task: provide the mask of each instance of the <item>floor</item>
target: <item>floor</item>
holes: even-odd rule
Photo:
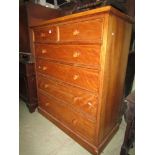
[[[37,110],[34,113],[30,114],[25,104],[22,100],[20,100],[19,113],[19,120],[20,128],[19,139],[20,143],[19,146],[20,150],[19,151],[20,155],[92,155],[72,139],[52,123],[45,118],[40,114],[39,114]],[[122,145],[126,125],[125,121],[123,119],[119,129],[115,136],[113,138],[101,154],[102,155],[119,155],[120,151],[121,143]],[[134,155],[134,149],[130,149],[130,155]]]

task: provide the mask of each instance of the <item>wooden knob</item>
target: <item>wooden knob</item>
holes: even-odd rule
[[[81,52],[75,51],[73,54],[73,56],[74,58],[79,57],[80,53]]]
[[[45,37],[45,33],[41,33],[41,37]]]
[[[38,66],[38,69],[41,69],[41,66]]]
[[[78,121],[77,119],[73,119],[72,122],[75,126],[76,125]]]
[[[73,33],[74,36],[80,35],[78,34],[80,33],[79,30],[74,30]]]
[[[74,75],[73,78],[75,80],[77,80],[79,77],[79,75]]]
[[[49,105],[48,101],[46,104],[45,102],[45,106],[49,106]]]
[[[45,83],[44,88],[48,88],[49,86],[50,85],[46,84]]]
[[[45,66],[44,65],[42,70],[45,70],[43,71],[47,70],[47,67]]]
[[[48,32],[50,35],[52,32],[51,28]]]
[[[74,96],[74,102],[75,102],[80,98],[76,96],[75,98]]]
[[[90,106],[92,106],[92,103],[89,101],[87,104]]]
[[[42,49],[41,53],[42,51],[42,54],[47,53],[46,49]]]

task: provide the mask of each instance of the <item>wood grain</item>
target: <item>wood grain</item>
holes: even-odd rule
[[[100,50],[100,46],[98,45],[61,45],[41,44],[35,44],[36,59],[37,58],[42,58],[59,61],[68,63],[72,63],[79,64],[91,67],[92,68],[97,68],[98,70],[99,66]]]
[[[128,23],[114,15],[110,15],[108,18],[108,23],[107,30],[108,34],[107,39],[107,45],[103,52],[107,53],[105,55],[104,70],[101,78],[102,78],[103,82],[102,86],[101,105],[100,117],[99,142],[101,142],[104,138],[104,136],[108,134],[113,127],[117,122],[119,120],[118,115],[119,117],[119,110],[123,95],[123,91],[125,75],[126,70],[127,60],[131,35],[131,30],[132,26]],[[107,76],[102,76],[105,75]]]
[[[34,31],[35,39],[36,42],[57,42],[58,40],[57,31],[57,27],[55,26],[50,25],[52,26],[48,26],[46,27],[40,28]]]
[[[87,11],[74,14],[61,17],[50,20],[45,21],[41,22],[38,24],[32,27],[35,28],[39,26],[43,26],[44,24],[44,26],[50,24],[58,23],[62,23],[67,21],[71,21],[73,19],[78,19],[90,17],[99,15],[103,15],[103,13],[113,14],[124,20],[128,22],[133,23],[133,18],[123,13],[116,9],[111,6],[104,6],[106,7],[102,7],[95,9],[94,9]]]
[[[39,112],[41,113],[47,118],[52,121],[72,137],[93,154],[98,155],[111,139],[118,129],[120,116],[119,111],[123,94],[124,81],[131,34],[132,24],[131,26],[132,19],[124,14],[113,8],[113,7],[108,6],[106,7],[100,8],[47,21],[40,24],[32,28],[34,32],[38,31],[39,29],[47,31],[47,27],[53,26],[56,27],[55,39],[51,41],[40,40],[37,44],[36,36],[34,39],[36,66],[39,103]]]
[[[64,84],[61,83],[56,81],[50,80],[42,76],[38,76],[38,88],[45,91],[47,93],[51,96],[58,99],[62,102],[66,103],[67,105],[71,107],[77,111],[82,112],[84,116],[90,115],[87,117],[91,118],[91,120],[95,121],[96,119],[96,114],[98,102],[98,96],[92,93],[90,93],[86,91],[79,89],[75,87],[72,87],[68,85]]]
[[[67,42],[74,41],[87,42],[85,41],[91,42],[100,43],[102,38],[101,37],[102,29],[103,19],[98,19],[94,20],[90,20],[81,22],[75,22],[67,24],[66,23],[64,24],[59,25],[60,37],[60,42]]]
[[[54,78],[62,80],[62,81],[82,87],[86,89],[89,89],[94,92],[98,90],[98,71],[96,71],[89,69],[72,66],[58,63],[51,62],[39,59],[39,60],[36,61],[36,71],[43,74],[46,74],[53,77]]]
[[[82,136],[87,138],[88,141],[93,142],[94,140],[95,126],[96,125],[87,120],[82,118],[81,116],[74,112],[69,109],[68,108],[65,104],[60,103],[55,100],[56,99],[50,98],[40,93],[39,94],[39,104],[41,108],[42,108],[49,113],[52,113],[52,115],[60,120],[65,124],[67,125],[72,129],[78,133]]]

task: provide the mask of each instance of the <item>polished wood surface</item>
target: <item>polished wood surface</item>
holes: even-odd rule
[[[120,121],[120,116],[119,112],[123,93],[124,81],[131,34],[132,22],[131,18],[115,9],[112,7],[109,6],[105,7],[62,17],[47,21],[41,23],[37,26],[32,27],[33,35],[33,44],[36,61],[37,84],[38,88],[39,106],[39,112],[54,123],[92,153],[98,155],[114,135],[118,129]],[[47,34],[50,26],[55,28],[53,35],[55,38],[50,37],[50,35],[45,35],[46,39],[39,40],[40,36],[35,32],[46,31]]]
[[[44,74],[63,81],[67,82],[67,83],[75,85],[91,91],[97,91],[98,89],[98,71],[84,68],[74,66],[63,64],[51,62],[44,60],[40,60],[40,59],[36,61],[36,71],[42,74]]]
[[[129,16],[125,14],[110,6],[104,6],[106,7],[102,7],[95,9],[94,9],[87,11],[82,12],[73,14],[72,15],[68,15],[61,17],[49,20],[44,21],[39,23],[35,25],[34,23],[33,28],[36,27],[50,24],[59,23],[57,22],[61,23],[72,20],[73,18],[76,19],[84,18],[92,16],[96,15],[94,16],[96,16],[100,14],[103,15],[103,11],[105,13],[115,14],[114,15],[127,21],[128,22],[132,23],[133,22],[133,18],[132,18]]]
[[[119,115],[120,105],[123,95],[124,83],[126,70],[127,62],[128,55],[130,42],[132,25],[121,19],[113,15],[112,15],[108,18],[107,25],[108,30],[107,37],[108,35],[107,40],[105,47],[102,52],[106,52],[104,59],[103,69],[101,69],[103,75],[103,79],[101,76],[102,83],[101,100],[101,112],[103,109],[102,116],[99,118],[103,118],[105,119],[100,119],[100,124],[99,141],[102,141],[104,137],[111,129],[119,119],[117,116]],[[104,104],[104,103],[108,103],[109,104]]]
[[[39,92],[39,103],[42,108],[49,113],[52,113],[53,116],[60,120],[66,125],[67,125],[76,132],[82,136],[87,138],[88,141],[92,142],[94,141],[95,129],[95,124],[84,118],[77,113],[72,110],[70,110],[70,107],[65,105],[66,104],[62,104],[62,102],[59,102],[53,98],[51,99],[49,99],[49,96],[47,97]]]
[[[38,24],[40,24],[40,22],[44,22],[44,21],[58,17],[59,17],[63,16],[64,12],[62,9],[54,9],[46,7],[36,3],[32,2],[28,1],[30,2],[25,2],[25,4],[27,8],[27,13],[29,17],[28,20],[28,25],[30,26],[34,26]]]
[[[101,37],[103,20],[101,19],[97,19],[95,20],[91,20],[80,22],[75,22],[67,24],[63,24],[59,25],[59,32],[60,38],[59,36],[60,41],[67,42],[71,41],[90,42],[100,43],[101,41]]]
[[[99,68],[100,52],[100,46],[98,45],[61,45],[41,44],[36,44],[35,46],[36,58],[43,58],[52,60],[59,61],[67,63],[74,63],[79,65],[83,65],[93,68]]]
[[[38,76],[38,89],[41,90],[42,90],[47,93],[51,96],[67,104],[75,110],[78,111],[93,121],[97,120],[96,119],[97,106],[98,102],[98,97],[97,95],[81,89],[68,85],[58,81],[49,80],[49,79],[42,76]]]
[[[19,8],[19,48],[20,52],[26,52],[30,53],[30,42],[29,35],[28,24],[28,20],[26,7],[25,5],[21,5]]]
[[[57,27],[55,26],[48,26],[43,28],[42,28],[35,31],[35,38],[36,42],[56,42],[57,40]]]

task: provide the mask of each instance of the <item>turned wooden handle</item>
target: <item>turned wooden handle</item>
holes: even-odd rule
[[[95,108],[91,101],[87,102],[87,103],[90,109],[93,108]]]
[[[50,85],[46,84],[45,83],[44,88],[48,88],[49,86]]]
[[[73,57],[75,58],[80,56],[80,52],[76,51],[73,53]]]
[[[46,49],[42,49],[41,53],[43,54],[47,53]]]
[[[92,106],[92,102],[89,101],[87,104],[90,106]]]
[[[47,67],[45,66],[44,65],[42,69],[43,71],[47,70]]]
[[[73,35],[75,36],[79,35],[80,31],[79,33],[79,29],[78,31],[77,29],[73,31]]]
[[[52,32],[51,28],[48,32],[50,35]]]
[[[79,101],[79,97],[77,96],[76,97],[75,96],[73,100],[75,103],[78,99]]]
[[[75,80],[77,80],[79,77],[79,75],[74,75],[73,78]]]

